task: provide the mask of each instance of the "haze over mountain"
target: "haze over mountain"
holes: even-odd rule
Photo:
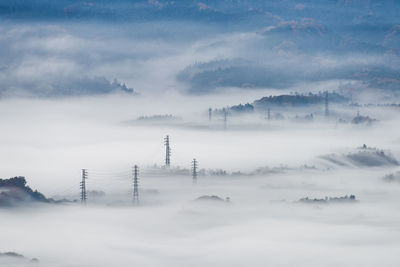
[[[261,1],[257,0],[237,1],[232,0],[216,1],[129,1],[125,0],[109,1],[48,0],[18,1],[5,0],[0,2],[0,43],[2,47],[0,65],[0,96],[29,96],[52,97],[99,94],[136,91],[144,94],[177,91],[188,93],[210,93],[222,91],[226,88],[254,89],[273,88],[279,89],[326,88],[343,91],[348,93],[383,90],[397,93],[400,83],[399,64],[400,50],[400,2],[392,0],[385,1],[369,0],[352,1],[338,0],[321,1],[311,0],[297,1],[291,0]],[[112,83],[115,78],[120,85]]]

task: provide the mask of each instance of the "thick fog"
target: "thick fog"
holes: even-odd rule
[[[398,266],[400,243],[400,126],[399,109],[400,23],[398,17],[400,6],[397,1],[358,0],[248,1],[150,1],[7,0],[0,3],[0,266],[185,266]],[[5,179],[24,176],[29,188],[11,186]],[[138,165],[138,196],[135,200],[133,167]],[[165,139],[168,135],[171,150],[170,165],[167,167]],[[82,190],[82,169],[87,170],[87,179]],[[23,189],[39,198],[26,197]],[[199,168],[193,170],[194,158]]]
[[[103,191],[105,196],[96,197],[89,194],[87,203],[39,204],[1,210],[1,251],[15,251],[29,258],[39,258],[39,266],[122,266],[134,264],[146,266],[237,266],[250,265],[299,266],[376,265],[397,266],[399,245],[398,184],[383,182],[382,177],[399,169],[395,166],[387,165],[372,167],[350,163],[344,167],[320,157],[333,154],[340,158],[364,144],[392,151],[392,155],[399,158],[400,149],[398,144],[399,122],[393,109],[362,108],[360,112],[377,115],[382,121],[372,126],[348,125],[326,120],[322,117],[312,123],[266,120],[261,116],[229,118],[227,129],[223,130],[223,120],[217,114],[211,124],[207,117],[208,103],[226,105],[238,103],[238,96],[211,96],[193,97],[177,95],[159,98],[114,95],[60,100],[9,100],[1,102],[1,116],[2,177],[21,175],[27,177],[28,185],[50,197],[75,199],[79,200],[81,168],[88,169],[87,190]],[[223,169],[229,173],[225,176],[199,175],[197,185],[192,183],[191,173],[183,174],[165,173],[150,168],[155,164],[163,166],[165,153],[163,139],[167,133],[170,137],[172,150],[171,169],[178,167],[189,169],[192,158],[198,159],[200,169]],[[358,203],[309,204],[296,202],[302,198],[340,197],[355,194]],[[141,123],[136,120],[140,115],[173,114],[183,119],[178,124]],[[131,168],[135,164],[140,166],[139,185],[140,205],[132,205],[132,185]],[[231,201],[195,201],[199,196],[216,195],[223,199],[229,197]],[[5,259],[4,264],[25,266],[28,261]],[[344,112],[354,116],[356,109],[343,107]],[[230,175],[240,171],[243,175]]]

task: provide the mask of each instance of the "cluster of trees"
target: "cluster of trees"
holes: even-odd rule
[[[373,124],[371,123],[378,121],[375,119],[371,118],[368,116],[363,116],[358,114],[357,116],[353,118],[351,122],[354,124]]]
[[[355,195],[351,195],[349,196],[347,195],[343,197],[327,197],[320,199],[315,198],[313,199],[308,198],[308,197],[300,199],[299,202],[306,203],[340,203],[353,202],[357,201]]]
[[[42,202],[46,203],[51,202],[51,199],[47,199],[43,194],[36,190],[33,190],[25,184],[27,183],[25,177],[19,176],[7,179],[0,179],[0,206],[9,206],[16,203],[23,201],[27,201]]]
[[[276,106],[291,106],[291,107],[312,105],[315,104],[323,104],[325,100],[326,94],[323,92],[319,92],[316,94],[310,92],[307,94],[299,94],[297,93],[288,95],[284,95],[272,96],[264,97],[258,100],[255,100],[253,104],[255,107]],[[346,97],[334,92],[328,92],[327,95],[329,102],[334,103],[342,103],[348,101]]]
[[[181,118],[170,114],[168,116],[168,114],[166,115],[157,115],[145,116],[141,116],[137,118],[137,121],[157,121],[174,120],[181,120]]]
[[[257,110],[265,112],[266,108],[273,107],[302,107],[316,104],[320,105],[325,103],[326,95],[328,98],[329,103],[344,103],[349,100],[345,97],[335,92],[330,92],[326,93],[321,91],[317,93],[299,94],[299,93],[271,96],[262,97],[262,98],[254,101],[250,105],[250,103],[236,105],[226,108],[228,112],[245,113],[253,112]],[[222,114],[224,111],[224,109],[215,109],[213,113]]]
[[[382,178],[385,182],[396,182],[400,183],[400,171],[390,174],[386,175]]]

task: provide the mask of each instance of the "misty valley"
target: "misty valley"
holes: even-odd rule
[[[40,266],[47,267],[137,266],[211,267],[376,266],[398,267],[400,263],[400,47],[400,2],[393,0],[302,0],[201,0],[91,0],[3,0],[0,6],[0,267]]]
[[[396,142],[398,106],[354,103],[347,100],[336,102],[329,92],[318,95],[308,94],[280,95],[286,100],[255,105],[246,103],[210,108],[202,101],[190,100],[187,109],[161,116],[182,100],[173,98],[142,113],[149,100],[134,96],[117,96],[71,100],[12,100],[2,108],[14,107],[16,112],[12,120],[3,120],[3,127],[16,129],[21,135],[3,134],[3,144],[7,141],[3,158],[5,173],[27,176],[0,180],[0,202],[2,221],[7,230],[2,233],[3,246],[2,253],[17,253],[0,255],[0,261],[10,265],[89,266],[99,264],[98,251],[106,258],[100,265],[117,264],[125,265],[134,260],[146,265],[158,265],[160,260],[176,265],[202,265],[217,261],[219,256],[200,257],[204,254],[225,253],[227,249],[237,252],[227,260],[232,264],[245,264],[257,258],[256,266],[272,260],[280,264],[279,252],[309,247],[314,249],[285,261],[289,266],[300,259],[310,262],[317,255],[328,255],[344,246],[369,256],[359,257],[342,252],[352,264],[375,263],[379,258],[378,247],[383,245],[396,256],[398,193],[400,186],[397,178],[399,147]],[[17,162],[21,155],[26,163],[20,172]],[[77,258],[65,257],[66,250],[76,254]],[[374,118],[374,121],[354,119],[361,116]],[[84,251],[85,246],[92,246],[93,254]],[[103,119],[94,121],[100,111]],[[189,257],[181,259],[182,249]],[[251,248],[247,255],[238,252]],[[157,252],[157,258],[145,256]],[[339,258],[332,263],[339,264],[343,261]],[[319,96],[315,101],[302,101]],[[40,240],[41,246],[31,245]]]

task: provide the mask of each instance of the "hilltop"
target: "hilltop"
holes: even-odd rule
[[[20,176],[7,179],[0,179],[0,206],[11,206],[22,203],[30,202],[45,203],[51,203],[55,200],[46,198],[43,194],[36,190],[32,190],[27,184],[25,177]]]
[[[235,105],[228,107],[228,111],[244,113],[242,112],[252,112],[256,110],[260,110],[264,112],[267,107],[303,107],[315,105],[321,105],[325,103],[326,94],[322,92],[315,94],[311,92],[307,94],[285,94],[273,96],[272,95],[263,97],[250,103]],[[337,93],[333,92],[328,92],[327,95],[329,103],[344,103],[349,102],[347,98]],[[222,112],[222,110],[215,110],[218,112]]]

